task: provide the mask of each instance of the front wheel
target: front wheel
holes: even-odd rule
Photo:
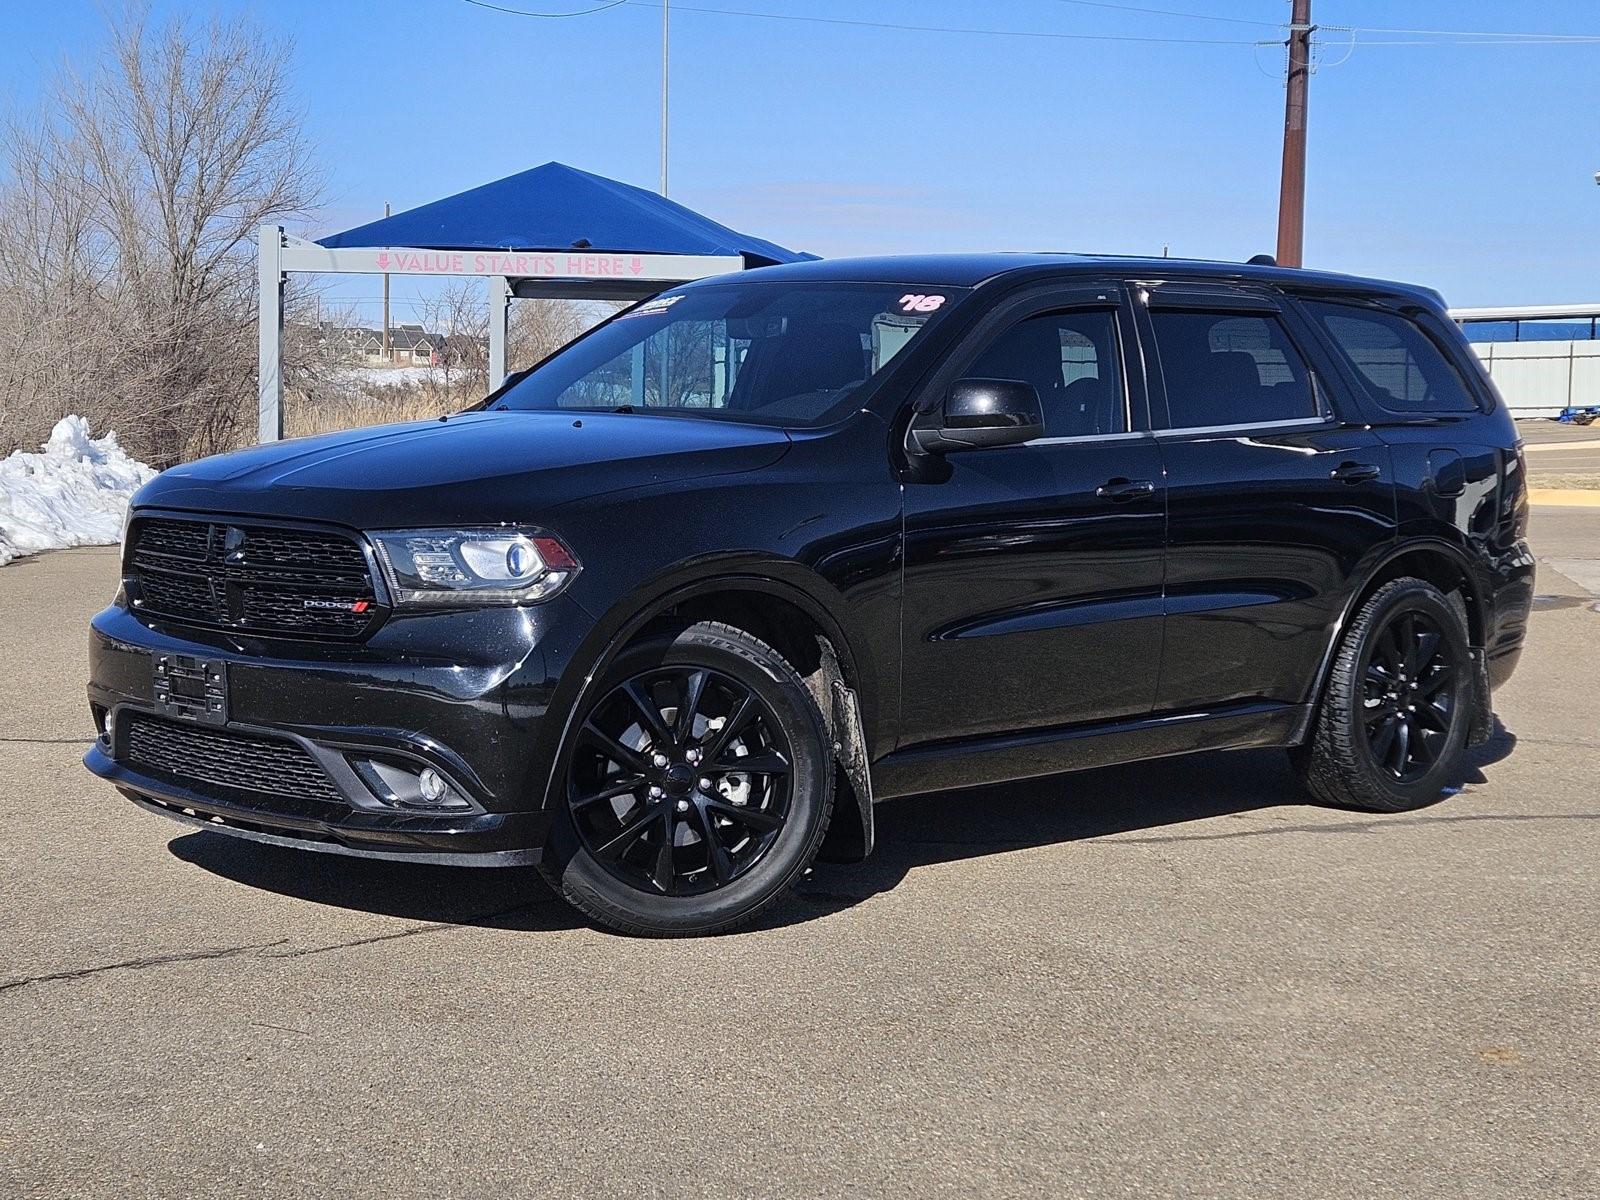
[[[833,798],[834,760],[822,715],[803,679],[779,653],[743,630],[704,621],[680,632],[628,647],[591,689],[564,762],[560,812],[545,859],[544,873],[568,901],[602,925],[633,934],[680,935],[718,933],[750,920],[791,886],[809,866],[825,833]]]
[[[1310,740],[1294,757],[1310,791],[1329,805],[1392,813],[1417,808],[1434,801],[1457,778],[1470,725],[1474,693],[1468,637],[1459,609],[1431,584],[1413,577],[1387,582],[1366,601],[1341,639]]]

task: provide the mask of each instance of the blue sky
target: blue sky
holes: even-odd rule
[[[673,9],[672,196],[749,232],[824,255],[950,249],[1067,249],[1238,258],[1273,249],[1282,109],[1281,50],[1248,44],[1278,37],[1288,0],[1126,0],[1129,4],[1234,18],[1232,22],[1143,14],[1062,0],[698,0],[698,6],[896,22],[1124,37],[1238,39],[1229,45],[976,36],[767,20]],[[1600,299],[1600,138],[1594,137],[1600,45],[1378,46],[1329,31],[1312,89],[1306,265],[1429,282],[1458,305]],[[388,199],[399,210],[554,158],[650,187],[657,181],[660,7],[638,0],[593,15],[543,21],[488,11],[457,0],[292,0],[174,4],[157,1],[155,12],[246,12],[293,44],[296,88],[330,188],[320,232],[371,220]],[[1322,25],[1600,33],[1600,8],[1590,0],[1315,0]],[[0,99],[27,107],[56,63],[91,49],[102,25],[99,0],[6,5],[0,51]],[[501,0],[510,7],[572,12],[598,0]]]

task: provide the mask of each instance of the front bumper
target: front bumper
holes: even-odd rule
[[[83,759],[88,768],[146,809],[204,828],[263,842],[349,855],[465,865],[513,865],[537,860],[551,821],[544,802],[560,729],[547,713],[558,679],[589,622],[582,609],[564,597],[534,608],[465,611],[392,619],[362,645],[322,645],[254,640],[145,623],[119,605],[102,611],[91,624],[89,701],[102,734]],[[198,736],[212,754],[237,746],[292,756],[294,773],[241,771],[232,760],[208,772],[200,754],[169,770],[130,750],[130,728],[152,722],[176,740]],[[360,765],[372,761],[436,770],[467,803],[441,811],[404,808],[376,793]],[[214,664],[225,679],[225,701],[216,712],[181,711],[156,689],[156,660],[177,656]]]

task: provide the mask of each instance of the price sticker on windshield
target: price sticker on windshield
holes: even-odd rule
[[[912,314],[927,315],[936,312],[944,303],[946,299],[945,295],[931,294],[906,294],[901,297],[898,302],[900,312],[904,314]]]
[[[626,318],[657,315],[666,311],[672,306],[684,298],[683,293],[655,297],[644,302],[630,310],[624,312],[619,316]]]

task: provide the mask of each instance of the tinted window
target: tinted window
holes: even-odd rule
[[[561,351],[510,386],[495,402],[495,408],[516,410],[585,409],[640,411],[790,425],[818,424],[835,419],[850,408],[854,395],[960,296],[957,288],[917,289],[878,283],[799,284],[740,282],[695,285],[663,294],[626,311]]]
[[[1250,314],[1155,310],[1150,313],[1165,383],[1171,428],[1179,428],[1262,423],[1314,418],[1320,414],[1307,368],[1277,317]]]
[[[1017,323],[996,338],[966,371],[968,377],[1019,380],[1032,384],[1039,393],[1047,437],[1061,437],[1116,433],[1126,431],[1114,312],[1078,310],[1033,316]]]
[[[1340,350],[1348,357],[1376,402],[1391,411],[1468,411],[1477,407],[1464,381],[1431,338],[1412,321],[1396,313],[1312,301],[1304,307],[1320,320]]]

